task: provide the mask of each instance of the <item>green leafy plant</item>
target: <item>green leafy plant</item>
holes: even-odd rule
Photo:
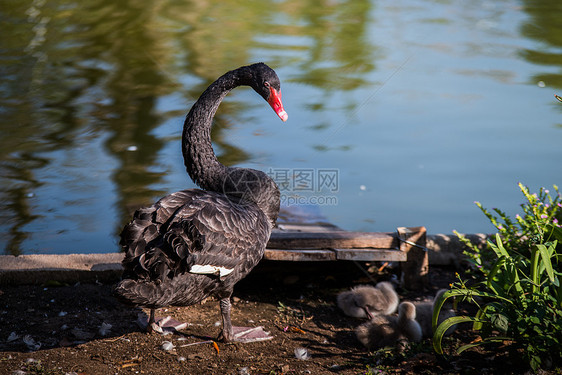
[[[556,193],[554,199],[550,194],[549,190],[541,188],[538,194],[531,194],[528,188],[519,182],[519,187],[527,201],[521,207],[524,214],[515,216],[515,220],[511,219],[505,212],[497,208],[492,209],[495,214],[484,208],[480,202],[474,202],[496,228],[504,244],[511,250],[526,256],[530,256],[530,243],[544,243],[552,234],[548,226],[560,228],[559,218],[562,208],[562,199],[557,185],[552,186]],[[488,245],[483,252],[463,235],[458,232],[454,232],[468,249],[464,253],[468,261],[485,276],[491,270],[490,265],[496,259],[496,255]]]
[[[547,189],[540,189],[539,194],[530,194],[526,186],[518,184],[527,201],[522,205],[523,215],[517,215],[515,220],[511,220],[502,210],[494,209],[496,216],[476,203],[486,216],[498,230],[494,241],[488,241],[487,246],[480,249],[458,233],[459,237],[469,248],[465,253],[477,271],[470,283],[459,278],[436,303],[433,318],[434,335],[433,345],[436,352],[443,355],[442,338],[448,328],[459,323],[470,322],[474,331],[479,333],[479,339],[457,348],[457,354],[473,347],[500,343],[509,347],[510,352],[521,354],[533,370],[549,367],[559,361],[562,350],[562,255],[557,250],[562,242],[562,230],[556,216],[561,206],[559,189],[554,185],[557,196],[553,199]],[[437,326],[437,317],[445,301],[453,296],[476,306],[477,310],[474,316],[458,316],[447,319]]]

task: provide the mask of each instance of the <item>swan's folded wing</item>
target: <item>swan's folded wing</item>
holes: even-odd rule
[[[174,217],[174,227],[180,225],[184,230],[177,232],[190,247],[183,253],[189,273],[210,274],[223,278],[236,270],[244,272],[248,268],[252,268],[261,259],[270,231],[265,215],[254,205],[244,205],[234,204],[223,196],[211,194],[196,198],[189,206],[179,210]]]
[[[125,278],[156,279],[164,277],[170,268],[174,268],[173,263],[178,262],[178,257],[174,257],[169,249],[165,248],[167,239],[172,242],[173,238],[166,239],[162,230],[173,217],[178,210],[185,206],[189,206],[193,199],[205,193],[201,190],[192,189],[171,194],[161,199],[151,206],[138,209],[134,214],[132,221],[124,227],[120,235],[120,244],[125,252],[123,263]]]
[[[242,205],[233,203],[223,195],[199,190],[189,190],[172,194],[164,198],[149,208],[138,210],[132,222],[123,230],[121,243],[128,252],[123,263],[127,277],[157,279],[172,278],[176,275],[186,272],[213,275],[223,278],[235,271],[246,272],[255,266],[261,258],[270,233],[268,221],[264,214],[254,204]]]
[[[169,220],[175,214],[177,210],[184,206],[189,205],[192,200],[199,195],[204,192],[197,189],[175,192],[163,198],[151,206],[138,209],[134,214],[133,219],[130,223],[125,226],[120,235],[121,239],[120,244],[126,252],[126,258],[134,258],[139,256],[145,252],[147,245],[155,240],[161,233],[161,226]]]

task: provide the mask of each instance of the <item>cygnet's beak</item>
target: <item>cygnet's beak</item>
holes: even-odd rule
[[[373,315],[372,314],[368,308],[369,307],[365,307],[363,308],[369,320],[372,320],[373,319]]]

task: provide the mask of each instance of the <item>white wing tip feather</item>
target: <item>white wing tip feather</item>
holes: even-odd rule
[[[200,274],[209,274],[216,275],[222,278],[233,272],[234,269],[229,269],[224,267],[209,265],[193,265],[190,269],[189,273]]]

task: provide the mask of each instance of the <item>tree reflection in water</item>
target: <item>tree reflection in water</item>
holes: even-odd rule
[[[34,0],[31,4],[11,1],[5,16],[11,21],[3,27],[3,37],[0,41],[2,82],[0,92],[2,108],[0,147],[2,175],[2,244],[6,252],[14,255],[33,252],[56,253],[92,251],[109,252],[117,250],[117,235],[133,210],[169,192],[164,187],[167,168],[158,157],[168,142],[179,144],[183,116],[207,85],[226,71],[255,61],[257,56],[274,66],[292,66],[295,72],[290,81],[316,86],[326,91],[353,89],[363,84],[363,74],[374,67],[366,32],[370,2],[292,1],[281,2],[199,1],[177,2],[89,1],[73,2]],[[216,116],[212,136],[220,161],[229,166],[249,160],[251,155],[228,140],[226,131],[233,123],[244,122],[249,105],[233,96],[224,102]],[[162,136],[158,129],[168,121],[177,122],[177,134],[171,137]],[[168,108],[160,103],[178,92],[183,96],[181,107]],[[111,160],[106,166],[97,159],[105,157]]]

